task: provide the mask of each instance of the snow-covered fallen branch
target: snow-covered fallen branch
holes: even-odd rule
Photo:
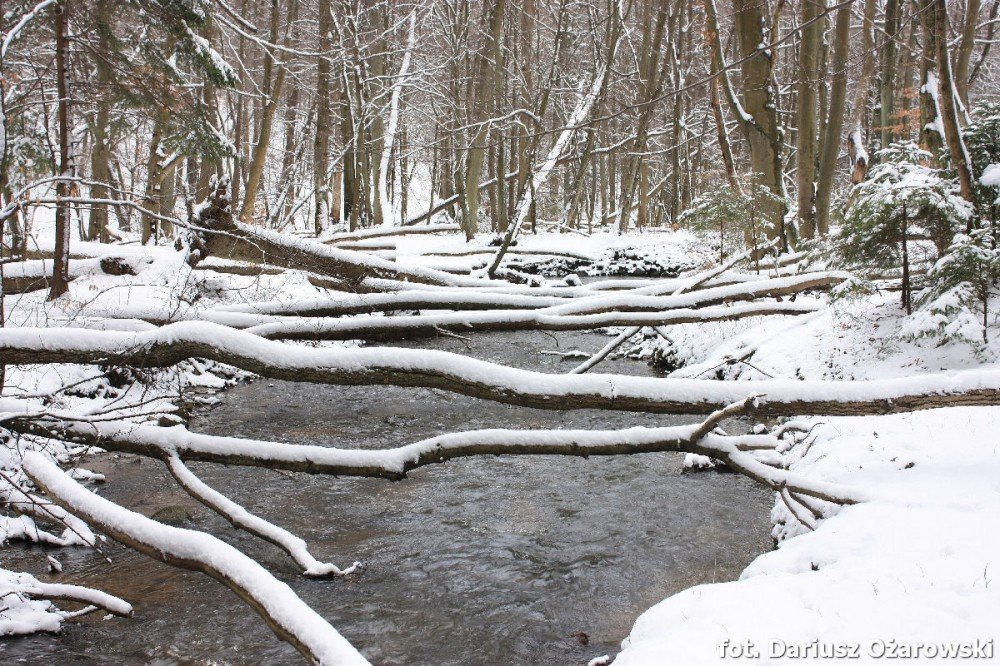
[[[528,430],[492,429],[444,434],[404,446],[387,450],[349,449],[260,441],[192,433],[179,426],[168,428],[114,422],[94,424],[71,420],[66,415],[54,414],[45,418],[9,422],[10,428],[29,434],[100,446],[107,449],[143,455],[167,461],[176,478],[199,499],[207,498],[212,508],[227,516],[235,516],[265,539],[286,547],[275,534],[276,526],[251,522],[260,518],[242,516],[243,509],[203,484],[179,462],[183,459],[234,465],[256,466],[333,475],[402,479],[413,469],[462,457],[485,455],[554,455],[587,457],[663,452],[690,452],[721,460],[731,467],[776,490],[788,487],[791,491],[840,504],[851,504],[866,500],[867,494],[834,484],[817,483],[761,462],[756,454],[776,447],[779,441],[771,435],[730,436],[712,432],[722,420],[756,409],[758,396],[751,396],[719,408],[698,424],[655,428],[635,427],[618,430]],[[0,399],[0,406],[15,407],[10,399]]]
[[[995,404],[1000,400],[1000,371],[993,368],[929,374],[881,380],[851,381],[806,381],[784,380],[719,382],[693,379],[664,379],[601,374],[581,375],[556,375],[513,368],[442,351],[392,348],[316,349],[266,340],[250,333],[204,322],[182,322],[139,333],[72,329],[21,328],[0,330],[0,353],[8,364],[55,363],[107,364],[141,367],[165,367],[189,358],[206,358],[271,378],[302,382],[342,385],[384,384],[441,389],[503,403],[550,409],[592,408],[667,413],[699,413],[722,407],[752,393],[764,395],[760,410],[774,415],[890,413],[945,406]]]
[[[738,283],[664,296],[657,295],[654,289],[646,288],[623,292],[616,292],[571,300],[546,310],[552,314],[583,314],[612,311],[664,310],[688,307],[699,307],[729,302],[750,300],[767,297],[774,298],[792,295],[815,289],[826,289],[841,283],[850,276],[846,272],[824,271],[771,279]]]
[[[346,569],[342,569],[331,563],[320,562],[311,555],[304,540],[277,526],[249,512],[241,506],[207,485],[188,468],[177,455],[167,454],[166,459],[168,468],[175,480],[193,497],[226,519],[236,527],[243,529],[285,550],[304,570],[304,575],[315,577],[340,576],[352,573],[361,563],[356,562]]]
[[[0,601],[3,609],[0,613],[0,637],[23,635],[41,631],[58,632],[64,620],[100,610],[119,616],[130,616],[133,610],[130,604],[115,596],[86,587],[75,585],[44,583],[28,573],[15,573],[0,569]],[[52,601],[68,601],[85,605],[79,611],[64,611],[53,605]]]
[[[457,224],[435,224],[407,227],[375,227],[349,232],[337,233],[320,239],[322,243],[335,244],[343,242],[408,235],[448,232],[459,232],[462,228]]]
[[[330,340],[371,339],[385,340],[420,337],[434,337],[442,331],[459,332],[487,331],[540,330],[554,331],[583,330],[612,326],[650,326],[717,321],[727,321],[769,315],[795,315],[814,312],[825,307],[816,302],[779,303],[766,302],[695,309],[680,309],[663,312],[608,312],[580,315],[547,315],[544,310],[491,310],[480,312],[458,312],[441,314],[374,317],[347,319],[299,319],[270,322],[247,328],[248,332],[274,340]]]
[[[259,564],[228,544],[208,534],[162,524],[128,510],[92,493],[73,480],[43,455],[36,452],[27,452],[22,466],[28,475],[52,500],[120,542],[153,558],[171,565],[203,572],[229,587],[263,617],[265,621],[278,637],[290,643],[313,664],[368,664],[367,660],[325,620],[299,598],[288,586],[277,579]]]
[[[133,614],[133,608],[129,603],[115,596],[83,586],[68,584],[46,583],[35,580],[34,582],[21,588],[21,592],[32,599],[43,599],[51,601],[68,601],[82,604],[106,611],[117,616],[128,617]]]

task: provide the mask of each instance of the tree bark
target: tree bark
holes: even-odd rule
[[[759,0],[734,0],[736,26],[742,63],[741,70],[743,105],[748,116],[742,123],[750,146],[751,166],[755,182],[769,189],[780,201],[784,201],[785,191],[783,180],[783,131],[778,117],[772,70],[774,54],[770,50],[758,48],[765,43],[764,27],[766,23],[764,3]],[[758,196],[756,208],[763,212],[769,238],[780,238],[787,244],[788,236],[784,224],[785,205]]]
[[[111,180],[111,149],[109,131],[110,127],[112,70],[107,58],[111,50],[110,39],[112,32],[113,13],[109,0],[97,0],[94,10],[98,40],[98,52],[95,56],[97,84],[97,108],[91,128],[93,136],[93,146],[91,156],[91,177],[97,184],[91,186],[90,193],[94,199],[109,199],[109,191],[107,185]],[[90,239],[105,243],[109,242],[108,225],[108,206],[102,203],[91,206],[88,224],[88,235]]]
[[[881,75],[879,88],[880,94],[880,126],[881,148],[885,148],[894,141],[897,135],[895,128],[896,120],[894,110],[897,47],[896,42],[899,26],[900,0],[886,0],[885,15],[883,30],[884,34],[884,41],[880,52],[881,56]]]
[[[970,62],[974,47],[981,6],[981,0],[966,0],[965,7],[965,20],[955,61],[954,72],[955,87],[960,101],[964,108],[969,109]]]
[[[866,176],[870,158],[865,145],[865,137],[868,124],[868,95],[875,68],[875,52],[874,29],[877,0],[865,0],[861,36],[862,65],[848,125],[848,151],[851,162],[851,184],[858,184],[863,182]]]
[[[834,46],[832,60],[832,77],[828,117],[823,129],[816,198],[816,222],[817,232],[821,235],[829,234],[831,196],[837,163],[841,148],[841,139],[845,118],[851,13],[852,9],[850,4],[838,10],[834,31]]]
[[[313,218],[313,228],[316,235],[321,235],[329,221],[330,216],[329,199],[329,159],[331,127],[332,123],[331,90],[330,81],[332,68],[329,52],[332,48],[332,12],[331,0],[319,0],[318,15],[318,29],[319,33],[316,92],[317,96],[316,124],[313,148],[313,184],[315,204]]]
[[[952,165],[958,175],[961,196],[975,206],[973,167],[961,135],[959,120],[958,101],[956,97],[948,46],[948,25],[947,0],[932,0],[934,4],[935,31],[939,74],[939,95],[941,110],[941,118]]]
[[[68,72],[70,65],[68,27],[70,0],[60,0],[54,7],[54,16],[57,92],[58,97],[57,114],[59,149],[59,167],[60,176],[66,178],[72,176],[72,161],[70,141],[70,124]],[[55,219],[55,243],[52,278],[48,300],[54,300],[68,291],[68,274],[70,231],[70,207],[68,201],[57,204]],[[69,196],[70,186],[68,180],[59,180],[56,185],[56,198],[64,198]]]
[[[476,83],[472,106],[471,122],[474,125],[466,153],[465,171],[460,181],[461,188],[462,224],[467,240],[472,240],[478,229],[478,217],[480,205],[479,187],[474,186],[480,181],[485,157],[489,115],[492,109],[493,94],[495,86],[494,79],[500,73],[502,52],[500,46],[505,14],[506,0],[499,0],[493,4],[488,17],[486,42],[477,60],[476,73]]]
[[[239,219],[244,222],[252,221],[256,202],[256,198],[261,186],[264,168],[273,129],[274,121],[287,72],[287,62],[272,62],[273,58],[268,54],[266,62],[276,69],[269,85],[265,85],[266,99],[263,103],[256,145],[253,151],[247,175],[247,182],[242,205],[239,214]],[[289,37],[297,16],[298,0],[290,0],[288,8],[288,18],[282,43],[288,45]],[[272,25],[276,26],[276,14],[272,14]]]
[[[801,24],[803,25],[799,47],[799,81],[797,97],[797,117],[796,138],[797,160],[796,176],[799,228],[802,239],[812,239],[816,233],[816,207],[815,188],[817,141],[817,94],[820,83],[820,48],[823,26],[817,19],[825,8],[825,0],[801,0]]]

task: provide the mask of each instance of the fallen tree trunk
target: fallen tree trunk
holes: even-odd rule
[[[825,289],[843,282],[849,275],[843,272],[817,272],[786,277],[737,283],[682,293],[675,293],[668,296],[657,296],[654,288],[646,288],[625,292],[616,292],[572,300],[546,310],[550,314],[589,314],[612,311],[626,312],[698,307],[765,297],[775,298],[788,296],[816,289]]]
[[[234,312],[267,315],[329,317],[401,310],[447,309],[452,310],[527,309],[548,307],[564,303],[562,298],[550,296],[536,296],[529,294],[508,294],[446,289],[431,291],[417,290],[367,294],[341,294],[334,296],[293,301],[273,301],[243,305],[221,307],[213,310],[219,312]]]
[[[527,249],[511,248],[506,251],[506,255],[561,257],[591,262],[595,260],[593,256],[578,252],[563,250]],[[495,248],[460,248],[429,251],[420,256],[447,256],[451,257],[485,255],[492,255],[496,252]]]
[[[4,294],[8,295],[25,293],[48,288],[52,270],[52,261],[43,259],[22,261],[5,264],[2,285]],[[112,275],[136,275],[136,257],[107,255],[99,258],[73,259],[68,260],[67,280],[71,281],[81,276],[96,272]]]
[[[214,257],[210,257],[197,263],[194,267],[197,270],[201,270],[212,271],[220,273],[254,277],[262,275],[281,275],[284,271],[282,268],[257,262],[249,262],[233,261]]]
[[[291,644],[313,664],[369,664],[365,658],[325,620],[307,605],[285,584],[279,581],[258,563],[231,546],[210,535],[201,532],[165,525],[128,510],[92,493],[73,480],[40,453],[30,451],[24,455],[23,470],[52,501],[85,520],[121,543],[150,557],[174,566],[203,572],[229,587],[259,614],[277,636]]]
[[[818,311],[826,306],[815,302],[799,303],[779,303],[767,302],[695,309],[679,309],[662,312],[609,312],[584,315],[549,315],[543,310],[490,310],[482,312],[457,312],[441,314],[353,318],[349,319],[292,319],[260,324],[244,329],[250,333],[274,340],[394,340],[436,336],[444,332],[458,333],[467,332],[539,330],[552,331],[587,330],[612,326],[636,327],[737,320],[752,317],[774,315],[794,315]]]
[[[697,413],[723,407],[749,394],[763,394],[761,411],[774,415],[817,414],[839,415],[891,413],[955,405],[993,405],[1000,401],[1000,370],[986,369],[922,375],[883,380],[847,381],[806,381],[784,380],[715,382],[708,380],[668,379],[596,374],[578,375],[555,375],[512,368],[441,351],[389,348],[310,348],[266,340],[250,333],[204,322],[182,322],[146,332],[131,333],[68,329],[11,328],[0,330],[0,355],[7,364],[58,363],[105,364],[150,367],[169,366],[193,356],[232,365],[265,377],[300,382],[342,385],[382,384],[440,389],[503,403],[556,410],[591,408],[664,413]]]
[[[462,228],[457,224],[435,224],[419,226],[387,227],[381,226],[349,232],[339,233],[320,239],[324,244],[336,244],[345,242],[410,235],[428,234],[446,232],[459,232]]]
[[[192,221],[191,228],[189,263],[194,266],[207,256],[216,256],[224,259],[262,263],[315,273],[355,284],[366,278],[383,278],[443,286],[459,286],[480,285],[484,281],[466,277],[457,277],[444,272],[418,267],[406,267],[363,253],[331,247],[316,242],[296,238],[236,221],[229,210],[229,199],[224,180],[208,201],[199,208]]]
[[[654,428],[636,427],[619,430],[519,430],[493,429],[444,434],[397,448],[378,450],[337,448],[195,434],[181,427],[170,428],[114,422],[96,424],[74,419],[74,415],[54,413],[44,417],[8,420],[8,427],[16,431],[171,461],[176,458],[224,464],[263,467],[316,474],[401,479],[414,469],[459,458],[486,455],[552,455],[586,457],[663,452],[690,452],[719,459],[775,490],[785,487],[802,494],[840,504],[851,504],[867,500],[866,493],[835,484],[810,480],[793,473],[766,465],[754,457],[754,452],[773,451],[780,441],[771,434],[732,436],[713,433],[722,420],[756,409],[758,399],[753,395],[719,409],[695,424]],[[14,411],[20,402],[13,399],[0,399],[5,411]]]

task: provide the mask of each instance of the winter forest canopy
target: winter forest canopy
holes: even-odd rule
[[[433,478],[452,489],[427,509],[426,533],[483,519],[446,513],[489,501],[470,482],[563,490],[502,512],[514,527],[448,533],[464,563],[480,541],[498,549],[510,535],[546,534],[516,559],[548,563],[511,579],[554,577],[564,555],[618,519],[592,517],[568,488],[600,480],[588,494],[628,497],[611,479],[627,479],[660,519],[657,489],[697,470],[697,492],[758,492],[742,509],[770,525],[770,543],[726,564],[721,584],[712,568],[655,587],[610,573],[670,569],[659,543],[615,551],[586,574],[626,625],[574,613],[585,601],[572,566],[561,588],[540,587],[516,612],[564,595],[577,627],[568,646],[539,648],[543,634],[494,646],[520,663],[723,664],[739,643],[855,642],[872,658],[872,640],[982,648],[1000,600],[990,582],[1000,542],[977,527],[997,511],[1000,269],[1000,0],[76,0],[0,1],[0,653],[44,663],[121,638],[158,607],[113,577],[135,565],[131,552],[215,578],[257,615],[240,630],[280,637],[281,649],[231,641],[236,628],[207,630],[202,653],[180,651],[170,659],[227,659],[225,644],[257,663],[491,663],[497,656],[472,640],[391,647],[392,640],[433,625],[327,605],[357,588],[390,608],[425,593],[391,577],[437,559],[440,544],[398,561],[371,541],[386,509],[332,526],[355,505],[390,504]],[[198,586],[149,594],[181,605],[216,594],[215,583],[197,576]],[[141,647],[147,659],[188,638],[162,628]],[[441,609],[475,625],[475,613],[443,598]],[[344,506],[315,508],[333,487]],[[816,607],[838,620],[818,625],[807,619]],[[360,561],[341,566],[317,559],[317,553]],[[119,615],[111,634],[90,620]],[[734,537],[715,546],[730,555],[739,550]],[[139,653],[107,647],[125,662]],[[149,503],[125,491],[147,487]],[[968,498],[953,497],[956,474]],[[949,540],[944,553],[926,535]]]

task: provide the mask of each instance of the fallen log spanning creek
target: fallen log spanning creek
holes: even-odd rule
[[[639,613],[663,598],[692,585],[734,579],[755,556],[771,547],[768,514],[774,495],[738,474],[682,474],[682,454],[659,454],[583,459],[560,457],[476,457],[418,469],[402,482],[357,478],[344,479],[193,463],[200,478],[251,510],[305,538],[316,557],[345,566],[360,559],[365,569],[340,580],[302,578],[293,562],[275,547],[238,530],[188,497],[155,460],[103,453],[87,466],[108,475],[100,493],[129,508],[213,533],[260,560],[376,664],[582,664],[598,654],[615,654]],[[89,548],[57,551],[66,571],[60,581],[94,586],[129,600],[135,607],[134,618],[69,624],[60,635],[33,635],[0,645],[0,661],[15,663],[295,664],[302,660],[291,646],[276,639],[256,614],[206,575],[171,568],[109,542],[102,547],[111,564]],[[445,432],[479,428],[614,428],[685,423],[701,418],[583,410],[561,413],[500,405],[434,390],[374,386],[341,387],[260,380],[228,390],[216,407],[199,413],[190,425],[194,431],[344,447],[388,448]],[[532,333],[476,334],[468,344],[450,337],[420,342],[421,346],[452,350],[499,363],[549,372],[568,372],[580,359],[563,360],[542,350],[599,349],[609,338],[595,333]],[[35,570],[44,559],[19,548],[4,550],[7,568]],[[600,371],[644,375],[655,374],[644,362],[609,358]]]

